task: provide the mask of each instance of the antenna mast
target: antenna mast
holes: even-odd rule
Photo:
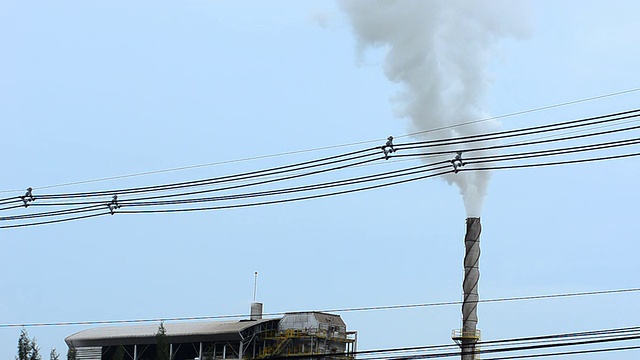
[[[254,286],[253,295],[253,299],[254,303],[256,301],[257,287],[257,281],[258,273],[256,270],[254,273]]]

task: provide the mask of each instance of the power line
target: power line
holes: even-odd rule
[[[378,150],[378,148],[368,148],[347,153],[281,166],[236,174],[198,180],[176,183],[124,189],[116,189],[90,192],[47,195],[40,195],[37,197],[50,199],[57,198],[100,196],[116,194],[126,194],[155,191],[171,190],[177,188],[206,185],[212,183],[223,183],[231,180],[248,179],[269,175],[280,174],[302,169],[306,169],[335,164],[347,161],[357,160],[366,157],[379,155],[379,153],[362,154],[374,150]],[[379,156],[378,159],[383,159]]]
[[[118,210],[117,212],[123,214],[152,213],[187,212],[197,211],[218,210],[277,204],[314,199],[376,189],[439,176],[459,171],[468,171],[510,169],[572,164],[599,161],[618,159],[640,155],[640,153],[631,153],[603,157],[551,162],[504,166],[488,166],[468,168],[453,170],[444,170],[450,167],[446,165],[429,170],[422,170],[385,176],[373,176],[363,177],[368,179],[355,181],[350,179],[321,184],[249,194],[231,195],[209,198],[200,198],[159,202],[141,203],[132,203],[127,206],[147,206],[191,204],[203,202],[234,200],[259,196],[271,196],[304,191],[317,190],[337,186],[352,185],[370,181],[378,181],[401,176],[413,175],[427,171],[443,170],[439,172],[385,183],[326,193],[298,197],[246,203],[215,206],[183,208],[140,210]],[[99,211],[99,209],[93,208],[85,210],[72,209],[55,212],[8,217],[4,217],[0,220],[7,221],[29,218],[64,215],[86,211]],[[0,226],[0,228],[11,228],[49,224],[85,218],[84,216],[65,219],[59,219],[55,221],[48,221]],[[524,156],[520,153],[514,156],[471,162],[469,164],[487,163],[512,160],[517,157],[523,158],[532,156]],[[542,155],[538,154],[534,156],[551,156],[570,152],[564,148],[559,151],[551,152],[547,151]],[[583,147],[579,151],[595,150],[594,146]],[[629,145],[628,141],[615,146]]]
[[[39,190],[70,186],[144,176],[194,169],[255,160],[279,157],[298,154],[367,144],[379,142],[385,142],[382,138],[362,141],[298,150],[229,160],[185,166],[142,172],[85,180],[33,187]],[[496,116],[483,118],[470,121],[412,133],[397,136],[396,138],[408,137],[423,134],[490,121],[553,109],[606,98],[629,94],[640,91],[640,87],[626,90],[571,101],[524,110]],[[0,193],[10,193],[23,191],[23,189],[15,189],[11,190],[0,190]]]
[[[477,343],[477,350],[473,354],[480,355],[490,353],[518,352],[562,347],[581,346],[614,342],[636,340],[640,339],[640,333],[636,327],[631,333],[624,336],[618,334],[630,332],[627,328],[603,330],[604,335],[594,338],[590,335],[582,335],[582,333],[571,333],[542,336],[548,340],[544,343],[533,343],[527,338],[517,338],[503,339]],[[357,351],[349,353],[333,353],[332,356],[339,356],[352,355],[364,360],[405,360],[420,359],[443,358],[462,355],[466,353],[457,350],[458,345],[454,344],[434,345]],[[640,348],[640,346],[626,347],[599,349],[592,349],[551,353],[514,355],[506,358],[525,358],[529,357],[565,355],[590,351],[599,351],[630,349]],[[308,358],[308,354],[271,356],[270,360],[300,359]],[[410,355],[393,355],[397,353],[406,353]],[[585,334],[600,332],[594,331]],[[487,348],[488,344],[492,348]]]
[[[502,115],[480,119],[448,126],[410,133],[398,137],[403,137],[412,136],[444,130],[464,126],[511,117],[557,108],[596,100],[616,96],[627,94],[640,91],[640,88],[635,88],[633,89],[586,98],[552,105],[544,106],[532,109],[510,113]]]
[[[619,351],[636,350],[640,349],[640,346],[629,346],[625,347],[610,348],[598,349],[594,349],[571,351],[551,353],[536,354],[524,355],[508,356],[506,357],[502,356],[493,358],[482,358],[485,360],[502,360],[519,359],[523,359],[545,357],[558,356],[573,355],[586,354],[599,353]]]
[[[481,140],[485,142],[501,140],[515,136],[530,136],[548,132],[553,132],[611,124],[622,121],[626,123],[640,116],[640,109],[602,115],[527,128],[477,135],[456,139],[438,139],[427,142],[418,142],[369,148],[292,164],[205,179],[158,185],[124,189],[61,194],[33,194],[30,190],[23,196],[6,200],[0,211],[13,210],[23,207],[58,207],[54,210],[11,215],[0,217],[0,221],[17,222],[22,220],[57,217],[55,221],[40,221],[2,225],[2,229],[49,224],[98,216],[75,216],[88,213],[110,214],[159,213],[218,210],[277,204],[315,199],[387,187],[460,172],[498,170],[573,164],[626,158],[639,155],[632,152],[600,157],[518,164],[503,166],[494,165],[499,162],[507,162],[592,151],[598,151],[640,144],[640,137],[574,146],[567,146],[550,149],[468,157],[462,153],[484,152],[517,147],[529,147],[557,142],[567,142],[599,136],[609,136],[640,129],[640,125],[621,127],[569,136],[556,136],[542,140],[526,141],[502,145],[484,144],[478,147],[465,147],[454,160],[442,160],[419,166],[403,168],[360,176],[299,185],[243,192],[236,191],[245,188],[263,186],[346,170],[378,161],[406,157],[424,157],[454,155],[454,149],[432,151],[433,147],[460,145],[462,141]],[[166,192],[158,195],[127,198],[127,195],[151,193]],[[195,207],[190,205],[215,202],[222,204]],[[214,192],[222,195],[204,197],[200,195]],[[102,197],[102,199],[86,200],[87,197]],[[57,202],[66,198],[79,200]],[[193,187],[208,187],[200,190],[192,190]],[[343,186],[344,190],[328,190]],[[314,192],[308,195],[300,195],[305,192]],[[239,181],[243,183],[229,185]]]
[[[180,188],[209,185],[232,181],[253,179],[257,177],[284,173],[358,159],[376,154],[361,154],[378,148],[371,148],[345,154],[284,166],[232,175],[186,182],[126,189],[117,189],[80,193],[45,195],[39,195],[37,199],[46,199],[111,195],[116,194],[121,195],[144,192],[174,190]],[[444,146],[461,144],[461,140],[495,140],[513,136],[517,132],[516,136],[536,134],[544,132],[597,124],[625,119],[638,117],[640,114],[614,118],[613,116],[627,115],[631,113],[640,112],[640,110],[633,110],[620,113],[612,114],[529,128],[495,133],[477,135],[455,139],[455,141],[445,139],[414,143],[402,144],[397,145],[395,149],[402,150],[424,148],[427,144],[433,146]],[[625,128],[561,138],[540,141],[524,142],[514,144],[465,149],[465,152],[491,150],[516,146],[527,146],[558,141],[563,141],[638,129],[640,126]],[[394,155],[394,157],[411,156],[428,156],[452,153],[448,151],[431,152],[418,154]],[[342,167],[337,167],[317,172],[311,172],[304,175],[311,175],[330,170],[341,169],[350,166],[357,166],[362,164],[357,163]],[[592,120],[599,120],[588,124],[574,124],[578,122],[590,121]],[[9,200],[15,202],[22,201],[19,197]],[[510,136],[504,136],[507,132]],[[169,197],[178,195],[169,195]],[[84,203],[90,204],[95,202]]]
[[[245,180],[270,175],[279,174],[353,160],[376,154],[370,152],[379,148],[369,148],[357,151],[289,165],[225,176],[192,181],[125,189],[115,189],[90,192],[47,195],[47,194],[38,195],[38,199],[48,199],[111,195],[116,194],[120,195],[156,191],[164,191],[190,187],[224,183],[230,181]],[[397,145],[396,148],[402,150],[423,148],[427,145],[434,146],[446,146],[464,144],[469,141],[484,141],[504,139],[508,137],[529,135],[552,131],[557,131],[571,128],[587,126],[638,117],[640,109],[575,120],[521,129],[475,135],[454,139],[442,139],[423,142],[417,142]],[[609,131],[550,140],[487,147],[472,149],[467,149],[464,151],[479,151],[517,146],[522,146],[574,139],[636,129],[639,127],[622,128]],[[0,200],[0,204],[8,202],[21,202],[21,196]],[[450,151],[442,151],[438,152],[431,152],[423,155],[434,155],[450,153]],[[414,154],[397,156],[417,156]]]
[[[90,325],[123,324],[157,322],[211,320],[230,319],[247,318],[250,314],[236,314],[232,315],[222,315],[179,317],[152,318],[138,319],[116,320],[102,320],[55,322],[21,323],[10,323],[0,324],[0,328],[35,327]],[[631,293],[640,292],[640,288],[627,288],[621,289],[591,291],[541,295],[534,295],[510,297],[504,297],[489,299],[480,299],[478,303],[491,303],[564,298]],[[321,310],[307,310],[289,311],[292,312],[318,312],[339,313],[394,310],[460,305],[463,301],[444,301],[442,302],[435,302],[399,305],[368,306],[344,308],[332,308]],[[273,312],[263,314],[263,316],[280,316],[290,312]]]
[[[548,138],[541,140],[530,141],[514,143],[502,145],[496,145],[473,148],[467,148],[459,151],[466,153],[473,152],[477,152],[502,149],[546,144],[554,142],[558,142],[582,139],[589,137],[608,135],[640,129],[640,125],[630,127],[614,129],[610,130],[563,137],[557,138]],[[428,152],[393,155],[395,157],[409,157],[424,156],[431,157],[441,155],[453,154],[455,151],[448,150],[446,151],[432,151]],[[418,146],[406,148],[399,146],[397,150],[416,149],[426,148],[424,146]]]
[[[555,343],[540,345],[535,345],[515,347],[499,348],[484,350],[477,350],[472,353],[477,355],[500,353],[527,351],[560,347],[579,346],[612,342],[623,341],[636,340],[640,339],[640,334],[634,336],[603,339],[584,341],[579,341],[567,343]],[[619,350],[628,350],[640,348],[640,346],[625,347],[604,349],[592,349],[551,353],[535,354],[526,354],[507,357],[502,356],[494,359],[519,359],[535,357],[568,355]],[[367,358],[367,360],[408,360],[445,358],[464,355],[469,353],[458,351],[451,351],[447,352],[431,353],[406,356],[399,356],[377,357]],[[291,357],[280,357],[271,359],[286,359]]]
[[[462,172],[471,171],[483,171],[500,170],[515,169],[530,168],[563,165],[583,163],[594,162],[618,159],[640,156],[640,152],[635,152],[637,153],[632,153],[620,155],[616,155],[594,158],[581,159],[573,160],[550,162],[545,163],[525,164],[520,165],[498,166],[481,167],[477,168],[469,169],[459,169],[458,171]]]
[[[444,171],[385,183],[326,193],[298,197],[246,203],[215,206],[182,208],[141,210],[117,210],[119,214],[186,212],[229,209],[277,204],[321,198],[387,187],[444,175],[454,172],[454,170],[444,170],[450,167],[444,164],[441,168],[431,169]],[[334,186],[353,185],[364,181],[350,182],[338,181],[330,186],[316,185],[309,187],[284,190],[276,190],[276,192],[239,195],[233,195],[222,197],[189,199],[179,201],[164,202],[132,204],[128,206],[146,206],[192,204],[200,202],[205,202],[231,200],[246,198],[256,196],[278,195],[302,191],[316,190]],[[504,166],[489,166],[459,169],[457,171],[497,170],[572,164],[599,161],[618,159],[640,155],[640,153],[632,153],[604,157],[529,164]],[[100,210],[98,207],[85,210],[79,209],[64,210],[57,213],[41,213],[23,216],[5,217],[4,221],[18,220],[22,217],[38,217],[62,215]],[[109,214],[105,212],[100,214],[47,221],[0,226],[0,228],[13,228],[49,224]],[[413,171],[415,172],[373,178],[365,181],[381,180],[399,176],[405,176],[420,173],[428,170]],[[490,162],[514,160],[507,158],[474,162],[471,164]],[[553,153],[544,156],[554,155]]]
[[[544,133],[564,130],[607,123],[617,121],[639,117],[638,113],[640,109],[636,109],[627,111],[584,118],[524,128],[501,131],[485,134],[480,134],[457,137],[455,139],[447,138],[437,139],[401,144],[405,146],[422,145],[435,145],[445,143],[444,145],[448,145],[465,144],[469,142],[495,140],[508,138],[516,136],[520,136]]]

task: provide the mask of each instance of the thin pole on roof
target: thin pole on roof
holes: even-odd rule
[[[256,270],[254,273],[254,284],[253,299],[254,303],[256,301],[257,287],[257,281],[258,273]]]

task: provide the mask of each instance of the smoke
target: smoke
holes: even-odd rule
[[[488,63],[498,41],[506,37],[521,37],[527,34],[524,2],[509,0],[478,1],[474,0],[409,0],[405,1],[383,0],[374,1],[360,0],[344,0],[339,3],[347,14],[357,39],[357,50],[360,60],[368,48],[383,48],[386,52],[384,66],[385,75],[391,81],[400,85],[401,91],[392,98],[397,116],[411,119],[411,132],[419,132],[473,121],[489,116],[483,111],[485,94],[490,83]],[[479,216],[491,174],[488,170],[447,175],[446,180],[460,189],[468,216]],[[497,123],[483,122],[470,125],[453,127],[416,136],[418,140],[452,138],[489,132],[497,130]],[[464,146],[458,146],[447,159],[453,159],[456,150],[464,150]],[[473,143],[472,147],[480,147],[481,143]],[[473,156],[486,155],[474,151]]]

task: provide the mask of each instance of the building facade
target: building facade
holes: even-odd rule
[[[353,331],[347,331],[346,325],[338,315],[316,312],[304,312],[302,313],[287,313],[282,318],[264,319],[259,316],[252,316],[251,320],[208,322],[170,323],[164,324],[165,332],[164,339],[168,345],[172,360],[222,360],[263,359],[289,357],[300,359],[329,360],[353,360],[356,351],[357,333]],[[84,330],[69,336],[65,340],[68,346],[76,350],[76,360],[153,360],[157,358],[159,324],[146,324],[143,325],[103,327]]]

